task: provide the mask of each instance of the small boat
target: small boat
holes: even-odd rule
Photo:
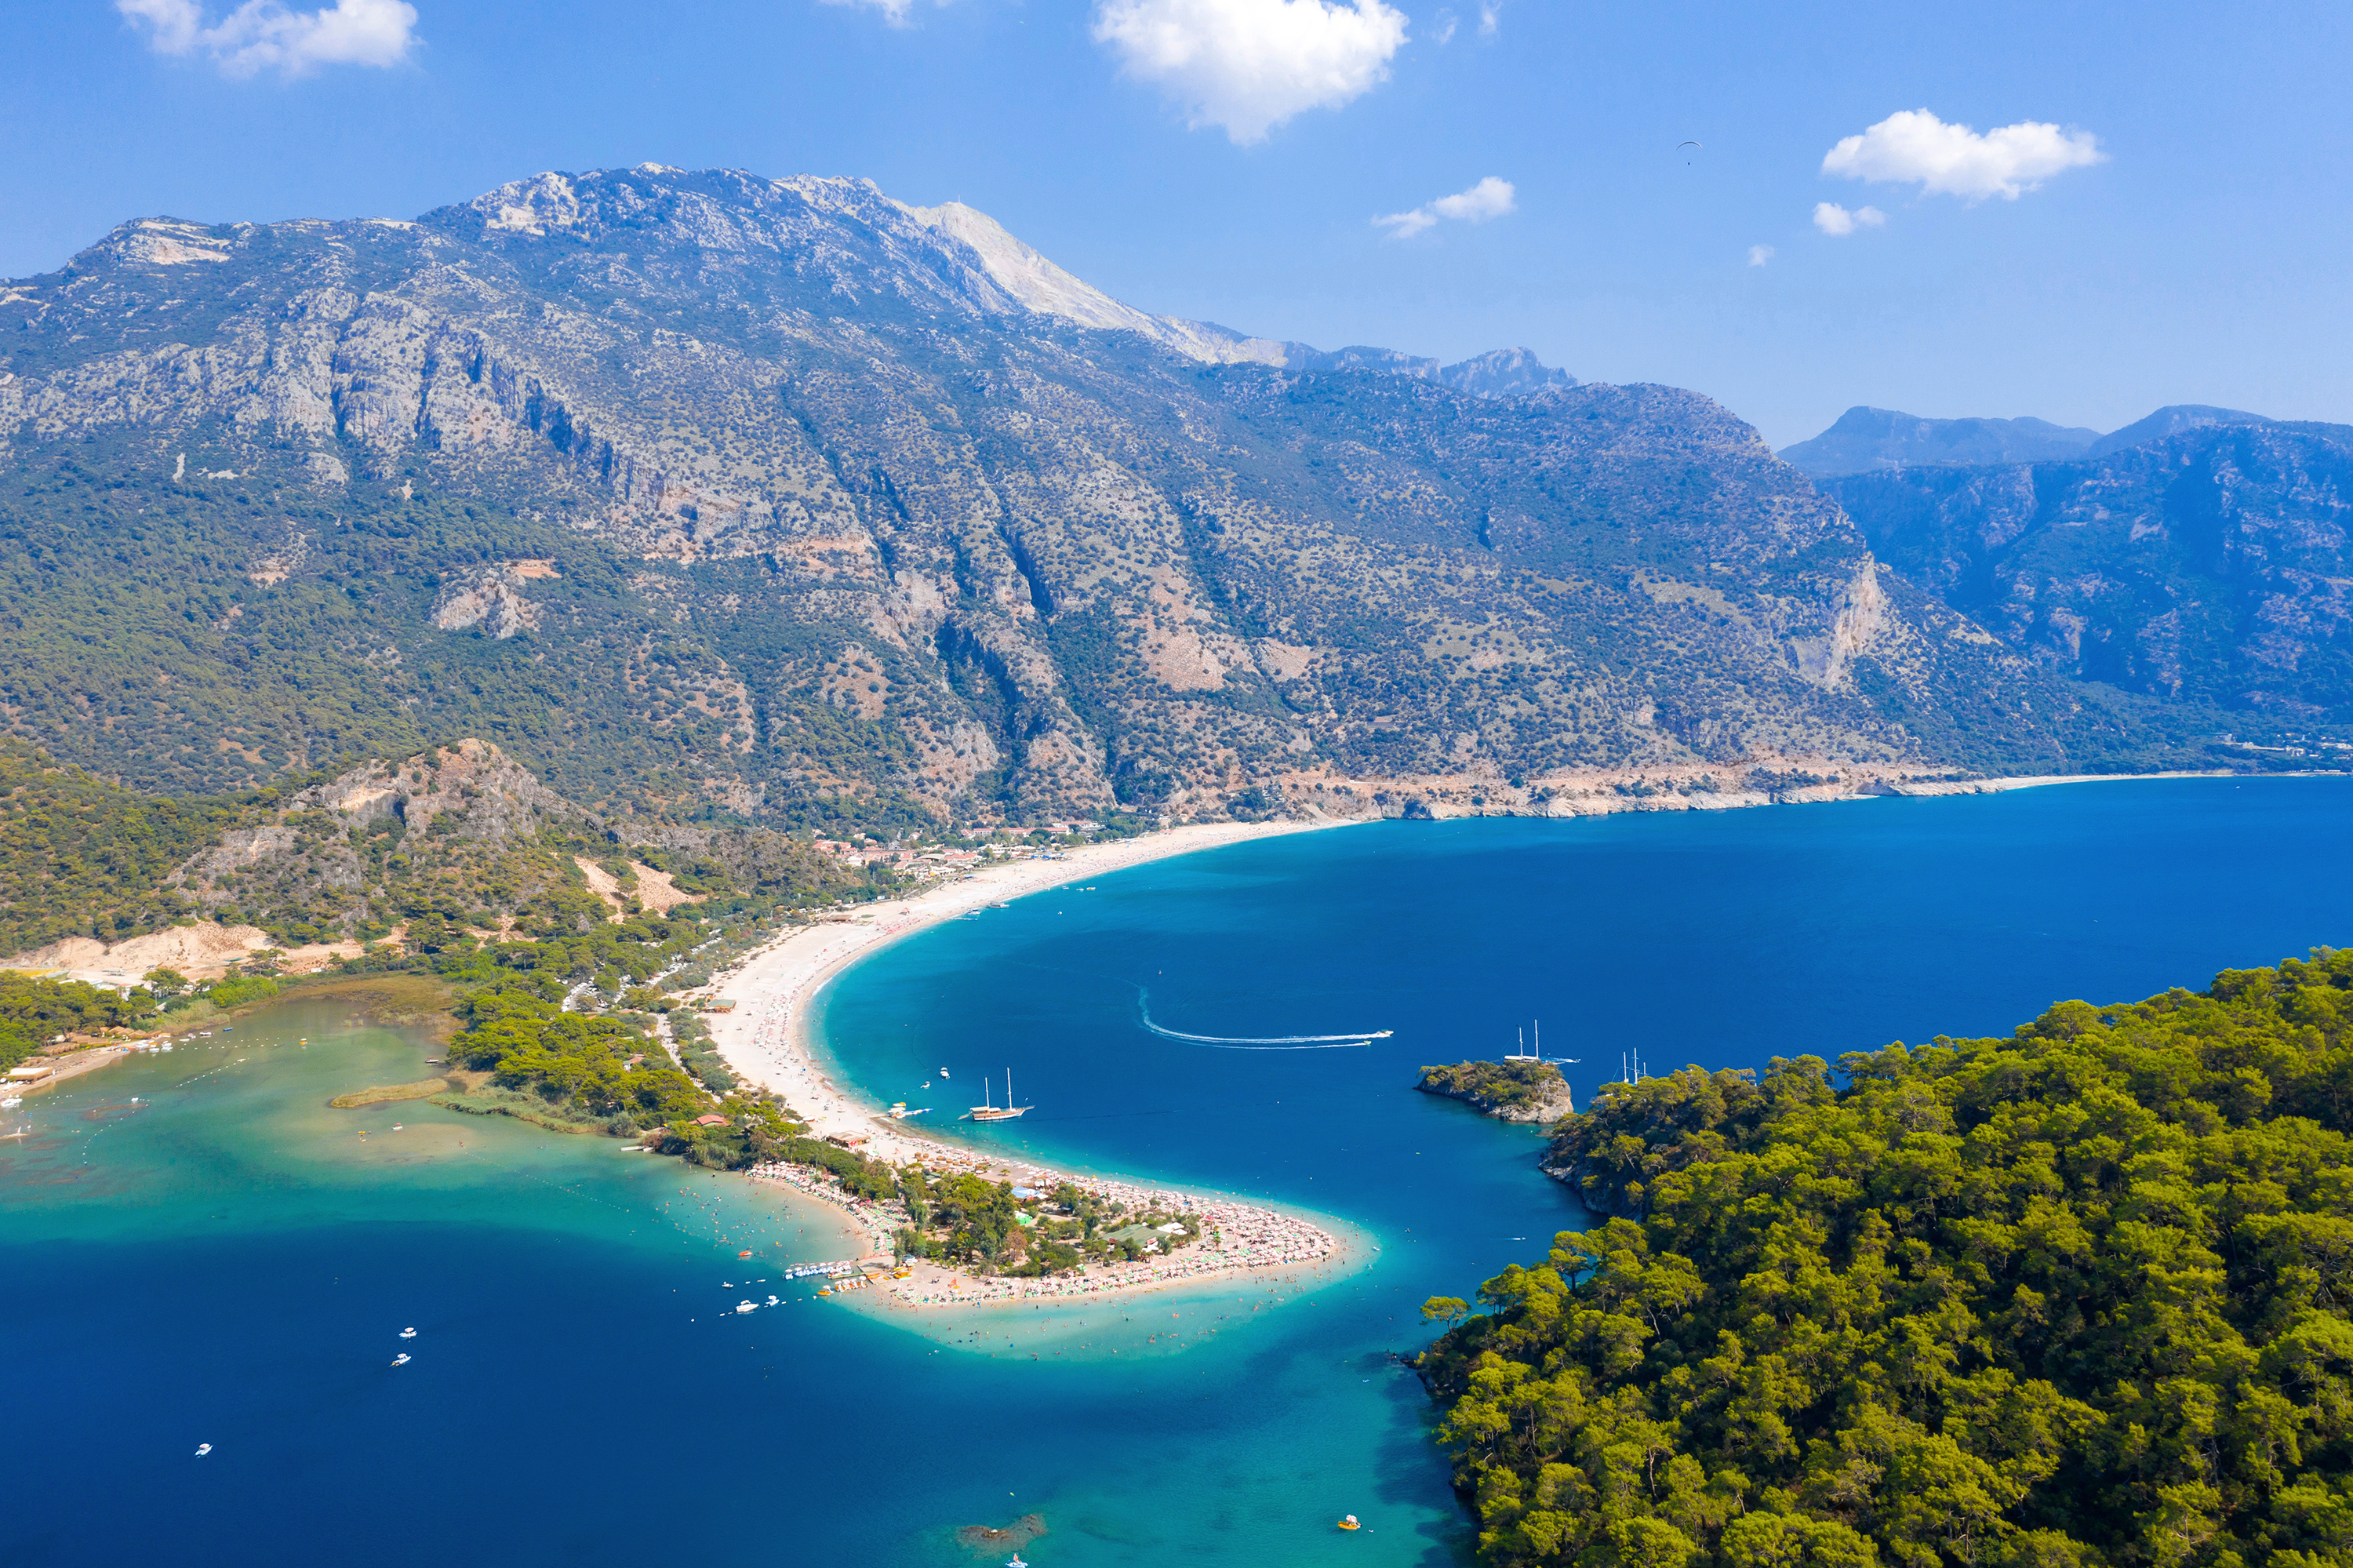
[[[950,1075],[948,1070],[944,1066],[939,1071],[939,1076],[944,1079],[947,1078]]]
[[[406,1328],[400,1331],[398,1337],[404,1340],[412,1340],[417,1337],[417,1331],[413,1326]]]
[[[195,1457],[206,1457],[212,1451],[212,1446],[207,1442],[199,1445],[195,1451]]]
[[[1350,1514],[1345,1516],[1337,1523],[1337,1528],[1344,1531],[1356,1531],[1363,1528],[1355,1515]]]
[[[412,1358],[408,1353],[404,1351],[396,1355],[390,1365],[396,1367],[408,1363]]]
[[[757,1309],[757,1304],[747,1299],[739,1303],[734,1309],[738,1315],[748,1314]]]
[[[752,1256],[753,1253],[749,1250],[744,1250],[738,1253],[739,1259],[748,1258]]]
[[[1020,1557],[1017,1549],[1016,1554],[1006,1563],[1005,1568],[1029,1568]]]

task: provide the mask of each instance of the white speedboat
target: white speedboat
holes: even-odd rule
[[[748,1299],[739,1303],[734,1311],[738,1314],[747,1314],[757,1310],[757,1304]]]
[[[396,1367],[408,1363],[412,1358],[406,1351],[397,1354],[390,1365]]]
[[[417,1336],[417,1330],[413,1327],[408,1327],[401,1330],[398,1337],[404,1340],[412,1340]]]
[[[212,1451],[212,1446],[208,1443],[203,1443],[198,1446],[195,1452],[195,1457],[206,1457]]]

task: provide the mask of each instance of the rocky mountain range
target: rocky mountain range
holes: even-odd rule
[[[58,271],[0,287],[0,710],[17,736],[141,789],[218,791],[362,755],[397,756],[466,736],[494,742],[582,810],[797,824],[1266,810],[1316,783],[1539,800],[1551,780],[1600,769],[1741,774],[1865,761],[1927,770],[2030,771],[2171,760],[2209,714],[2192,683],[2105,686],[2006,620],[1991,628],[1907,532],[1869,532],[1720,406],[1674,387],[1583,385],[1514,349],[1451,365],[1362,346],[1331,353],[1133,309],[1082,283],[969,207],[902,206],[864,181],[643,167],[533,177],[411,221],[128,222]]]
[[[2165,408],[2065,461],[1924,467],[1850,475],[1823,482],[1883,559],[1949,606],[2069,678],[2207,707],[2241,727],[2319,727],[2353,721],[2353,427],[2275,421],[2221,409]]]

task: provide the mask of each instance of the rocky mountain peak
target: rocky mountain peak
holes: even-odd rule
[[[1576,387],[1579,382],[1565,369],[1545,366],[1534,352],[1523,347],[1493,350],[1438,370],[1437,378],[1450,386],[1482,396],[1524,395],[1550,388]]]
[[[2161,408],[2141,419],[2100,438],[2089,447],[2085,456],[2103,457],[2189,431],[2229,426],[2261,426],[2274,422],[2265,417],[2239,410],[2202,405],[2174,405]]]
[[[496,745],[470,737],[403,758],[367,761],[338,778],[292,797],[281,815],[292,815],[307,809],[329,811],[344,823],[364,828],[379,821],[396,821],[411,832],[428,832],[438,819],[448,819],[460,836],[479,841],[501,841],[533,836],[546,821],[586,821],[588,814],[555,794]]]

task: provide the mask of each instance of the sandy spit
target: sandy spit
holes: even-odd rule
[[[1172,1255],[1046,1279],[993,1279],[918,1262],[908,1278],[877,1282],[892,1305],[939,1308],[1076,1298],[1199,1283],[1222,1277],[1346,1263],[1350,1250],[1334,1230],[1281,1210],[1132,1181],[1069,1173],[1017,1158],[994,1157],[930,1135],[837,1085],[816,1065],[807,1031],[808,1001],[841,968],[913,933],[982,907],[1148,862],[1248,841],[1347,824],[1325,821],[1195,825],[981,868],[959,880],[796,931],[753,955],[718,980],[714,989],[735,1008],[709,1020],[716,1048],[732,1071],[778,1094],[815,1137],[858,1140],[862,1152],[897,1164],[917,1162],[935,1171],[962,1171],[1046,1187],[1066,1181],[1131,1205],[1188,1211],[1203,1223],[1204,1239]],[[754,1171],[841,1210],[868,1239],[871,1259],[888,1260],[892,1234],[905,1220],[895,1207],[849,1199],[819,1174],[802,1167]]]

